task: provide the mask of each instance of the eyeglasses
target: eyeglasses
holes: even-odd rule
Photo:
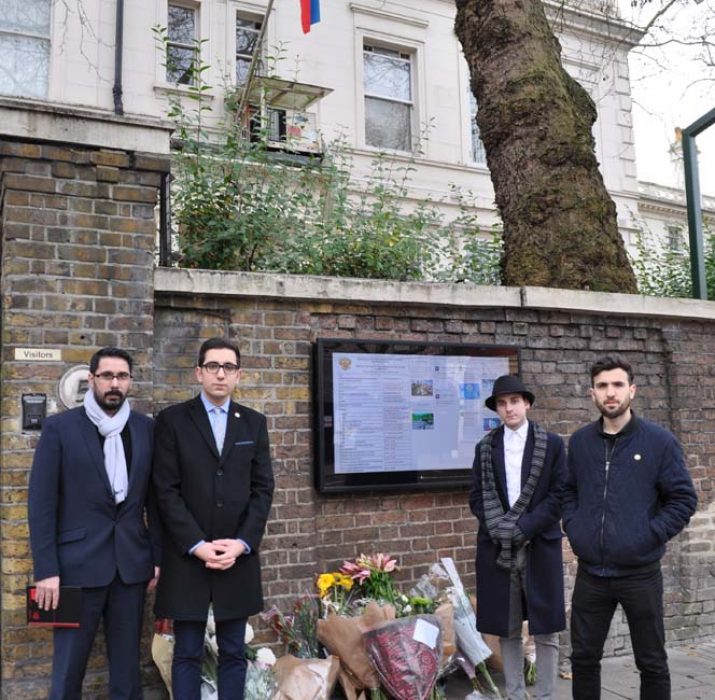
[[[109,383],[116,379],[120,382],[125,382],[131,379],[131,374],[127,372],[111,373],[113,372],[105,371],[100,373],[95,373],[93,376],[106,382]]]
[[[219,370],[223,370],[225,375],[229,376],[236,374],[239,369],[238,365],[231,363],[225,363],[221,364],[217,362],[209,362],[203,364],[201,367],[211,374],[217,374]]]

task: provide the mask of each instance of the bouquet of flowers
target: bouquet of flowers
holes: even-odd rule
[[[169,693],[170,700],[174,700],[171,687],[171,670],[173,655],[174,638],[171,620],[165,619],[157,619],[155,622],[155,630],[152,642],[151,652],[152,658]]]
[[[275,606],[261,614],[261,618],[274,630],[288,652],[299,658],[315,658],[320,656],[317,629],[317,624],[319,617],[319,604],[315,596],[306,595],[297,600],[294,605],[292,614],[285,615]]]
[[[318,638],[329,652],[339,657],[343,672],[340,676],[341,684],[349,696],[356,689],[374,690],[380,687],[380,681],[376,672],[367,655],[362,635],[367,630],[379,622],[394,619],[394,608],[387,606],[381,607],[375,602],[370,602],[362,616],[347,617],[330,613],[327,618],[318,622]]]
[[[317,587],[319,592],[319,596],[325,612],[332,611],[339,614],[345,612],[348,608],[351,599],[350,595],[354,587],[352,577],[341,572],[327,572],[319,575],[316,582]]]
[[[454,608],[454,623],[458,647],[466,658],[465,670],[472,679],[473,685],[477,691],[482,692],[482,685],[479,680],[478,675],[482,678],[486,688],[486,692],[497,698],[502,697],[486,666],[486,660],[492,653],[476,627],[476,615],[464,589],[452,558],[443,558],[442,564],[453,585],[446,590]]]
[[[333,655],[323,659],[299,659],[289,654],[280,658],[276,664],[275,671],[279,682],[279,686],[274,696],[263,696],[262,700],[269,698],[273,700],[329,700],[335,685],[340,665],[339,659]]]
[[[358,586],[363,597],[373,600],[394,603],[398,594],[391,575],[398,570],[397,561],[385,553],[378,553],[367,556],[362,554],[354,560],[346,560],[340,568],[341,573],[350,577]]]
[[[257,650],[247,649],[247,657],[249,658],[246,675],[245,694],[245,700],[264,700],[273,699],[278,688],[278,680],[273,668],[276,664],[276,657],[269,648],[260,648]]]
[[[439,669],[442,652],[442,634],[438,619],[433,615],[419,615],[399,619],[384,623],[364,633],[365,646],[369,657],[377,671],[382,684],[395,700],[425,700],[432,696]]]

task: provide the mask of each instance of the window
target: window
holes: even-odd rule
[[[252,57],[257,48],[257,44],[263,21],[246,18],[237,15],[236,20],[236,83],[239,87],[245,85],[247,79]],[[256,68],[258,75],[262,72],[262,67],[260,61]]]
[[[679,253],[683,252],[684,246],[682,227],[677,225],[667,225],[667,245],[669,250],[676,253]]]
[[[282,143],[286,142],[287,136],[287,116],[285,110],[279,109],[267,108],[262,112],[260,107],[256,107],[251,110],[250,125],[250,140],[256,142],[269,142],[273,144]]]
[[[194,83],[195,79],[193,68],[196,61],[198,48],[197,39],[197,12],[195,8],[180,5],[168,4],[167,55],[166,59],[167,81],[172,83],[188,85]]]
[[[4,94],[40,98],[47,98],[49,68],[51,0],[0,0],[0,93]]]
[[[366,143],[371,146],[406,151],[412,151],[413,92],[412,87],[412,62],[411,55],[403,51],[365,45],[363,53],[363,63],[365,106],[365,133]]]
[[[477,110],[477,101],[470,89],[469,96],[471,140],[471,158],[472,162],[482,165],[486,165],[486,154],[483,142],[480,137],[479,127],[476,122]]]

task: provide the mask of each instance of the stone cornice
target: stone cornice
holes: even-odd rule
[[[404,282],[264,273],[227,272],[170,268],[156,268],[154,276],[155,294],[298,300],[323,303],[412,305],[419,306],[477,308],[519,308],[626,316],[665,317],[715,321],[715,302],[689,299],[679,299],[531,287],[500,287],[475,285],[470,283],[450,284]]]
[[[118,149],[165,155],[169,153],[169,137],[174,126],[167,121],[143,115],[117,115],[113,112],[25,98],[0,97],[0,136]]]

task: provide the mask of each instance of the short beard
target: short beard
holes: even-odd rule
[[[126,394],[123,394],[121,391],[113,389],[102,394],[95,388],[93,392],[96,402],[103,411],[109,414],[116,413],[122,406],[126,399]],[[110,401],[107,401],[107,397],[109,397]]]
[[[602,416],[612,420],[619,417],[627,412],[631,405],[631,399],[629,397],[615,409],[609,409],[603,404],[597,401],[596,405]]]

